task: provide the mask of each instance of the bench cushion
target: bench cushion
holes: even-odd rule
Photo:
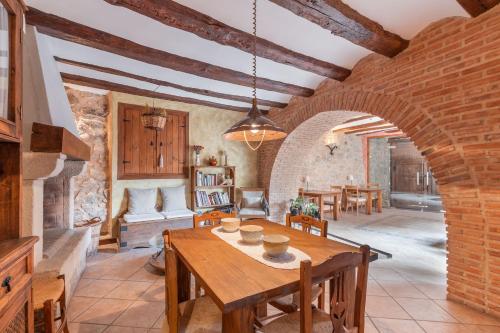
[[[154,212],[156,213],[140,214],[125,214],[123,218],[125,222],[129,223],[133,223],[147,221],[162,220],[166,218],[160,213],[158,212]]]
[[[177,218],[182,218],[191,217],[196,214],[192,211],[188,209],[181,209],[177,210],[174,210],[161,212],[161,213],[163,217],[168,219]]]

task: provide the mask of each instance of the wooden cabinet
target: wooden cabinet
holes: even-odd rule
[[[34,323],[33,320],[34,314],[31,302],[31,282],[33,271],[33,247],[38,238],[35,237],[27,237],[25,238],[9,240],[0,242],[0,281],[1,285],[0,294],[0,332],[16,333],[33,332]]]
[[[188,178],[189,126],[189,118],[188,113],[179,111],[165,110],[167,117],[165,128],[158,131],[144,127],[141,120],[142,114],[147,111],[144,106],[119,103],[118,109],[118,179],[170,178]]]
[[[24,12],[26,9],[23,3],[18,0],[0,0],[0,32],[2,36],[0,39],[0,57],[3,59],[0,63],[0,141],[18,141],[21,139],[22,127],[21,119],[22,89],[22,45]]]

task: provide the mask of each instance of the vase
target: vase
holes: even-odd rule
[[[199,154],[195,154],[195,166],[200,166],[200,156]]]

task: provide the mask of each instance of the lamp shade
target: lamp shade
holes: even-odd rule
[[[258,109],[256,99],[253,99],[252,107],[244,119],[236,123],[224,133],[225,140],[254,142],[267,141],[281,139],[287,136],[287,133],[281,128],[276,125],[273,121],[268,118]]]

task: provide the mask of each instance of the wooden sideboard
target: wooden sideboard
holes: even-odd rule
[[[32,307],[31,285],[33,270],[33,247],[38,238],[36,237],[25,237],[25,238],[6,240],[0,242],[0,281],[1,285],[0,292],[0,332],[10,333],[33,332],[34,328],[34,313]]]

